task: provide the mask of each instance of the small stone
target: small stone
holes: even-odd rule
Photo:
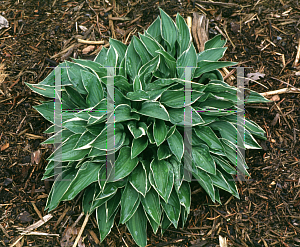
[[[31,215],[26,211],[25,211],[21,213],[20,213],[18,217],[21,222],[21,223],[25,223],[32,222],[32,220],[33,220]]]
[[[13,180],[14,179],[9,178],[5,178],[4,182],[3,183],[4,186],[7,186],[11,184]]]

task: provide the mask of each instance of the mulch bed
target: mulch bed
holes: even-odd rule
[[[45,78],[53,66],[70,57],[92,59],[103,45],[79,43],[78,39],[93,41],[104,41],[107,47],[109,36],[128,44],[131,38],[149,26],[159,13],[158,7],[162,8],[173,18],[178,11],[184,17],[193,16],[193,12],[205,13],[210,21],[209,26],[210,38],[221,32],[228,38],[225,60],[239,62],[241,66],[248,67],[244,73],[263,73],[261,77],[249,82],[248,87],[259,92],[264,92],[293,87],[300,88],[300,64],[295,61],[300,43],[300,7],[298,1],[289,0],[244,0],[222,1],[210,3],[203,1],[143,1],[88,0],[84,1],[58,0],[9,0],[0,2],[0,14],[9,21],[9,27],[0,29],[0,246],[7,246],[14,243],[18,246],[71,246],[79,231],[84,219],[81,214],[80,195],[74,201],[61,203],[58,208],[49,213],[53,216],[34,230],[35,235],[26,235],[24,229],[39,221],[48,214],[44,209],[52,181],[41,181],[47,158],[53,150],[51,145],[40,145],[48,136],[42,132],[51,126],[31,107],[38,104],[42,97],[32,92],[25,86],[24,82],[37,83]],[[148,246],[219,246],[219,236],[227,239],[228,246],[300,246],[300,151],[299,144],[300,130],[299,104],[300,93],[286,93],[273,96],[274,103],[246,106],[246,116],[260,125],[267,132],[268,141],[260,142],[263,150],[246,150],[246,158],[252,180],[237,182],[241,199],[237,200],[225,192],[221,194],[222,205],[212,203],[196,182],[192,182],[192,199],[191,212],[186,225],[183,229],[170,227],[162,237],[160,233],[154,235],[148,226]],[[115,224],[111,232],[103,242],[99,243],[99,236],[94,216],[91,216],[82,235],[83,242],[78,246],[136,246],[125,226]],[[234,86],[236,76],[234,72],[226,81]]]

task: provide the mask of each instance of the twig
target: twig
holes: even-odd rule
[[[85,40],[78,38],[78,42],[84,44],[89,44],[102,45],[106,42],[102,41],[91,41]]]
[[[89,218],[89,214],[87,214],[85,218],[81,228],[79,232],[73,245],[73,247],[76,247],[79,241],[82,234],[87,223]]]
[[[7,238],[10,238],[9,234],[7,232],[3,226],[2,225],[1,223],[0,226],[0,227],[4,234]]]
[[[213,2],[196,0],[196,2],[200,3],[198,4],[202,4],[206,5],[204,4],[211,5],[217,5],[228,8],[235,7],[239,7],[239,5],[234,3],[229,3],[217,2]]]
[[[290,86],[300,92],[300,90],[292,85],[288,83],[274,77],[271,77],[271,78],[281,82],[282,83],[283,83]]]
[[[300,91],[299,89],[289,88],[283,88],[285,89],[281,89],[273,91],[272,91],[261,93],[259,94],[265,97],[268,96],[276,95],[277,94],[292,93],[299,93]]]
[[[43,219],[42,214],[40,212],[33,201],[31,202],[34,209],[37,214],[42,221]]]
[[[282,112],[280,108],[276,103],[275,101],[274,103],[281,114],[289,128],[290,130],[291,128],[291,127],[285,116]]]

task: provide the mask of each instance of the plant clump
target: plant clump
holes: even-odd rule
[[[244,137],[240,136],[237,130],[241,119],[238,115],[237,98],[238,89],[225,83],[218,69],[236,64],[235,62],[219,61],[224,56],[226,40],[222,40],[220,34],[205,43],[205,51],[197,53],[193,44],[190,32],[184,19],[177,13],[175,22],[160,8],[160,15],[139,38],[134,36],[128,46],[117,40],[110,38],[110,48],[103,48],[93,61],[74,59],[62,63],[41,82],[35,85],[27,84],[33,91],[51,99],[33,107],[45,118],[53,124],[45,133],[54,134],[43,143],[54,144],[59,136],[61,143],[48,159],[48,163],[43,178],[55,177],[45,209],[50,211],[56,208],[61,201],[73,200],[83,190],[82,209],[85,214],[91,214],[95,211],[101,239],[103,241],[112,228],[116,214],[120,211],[119,224],[125,224],[138,246],[147,246],[147,220],[155,233],[161,228],[162,234],[172,223],[176,229],[180,221],[183,228],[190,211],[191,197],[190,181],[196,179],[212,200],[221,203],[219,191],[223,190],[239,198],[238,190],[233,179],[238,170],[248,176],[247,166],[241,153],[236,148],[237,138],[242,149],[261,148],[254,137],[265,139],[263,129],[251,120],[246,119]],[[61,88],[62,130],[56,133],[54,114],[55,104],[55,70],[61,69]],[[246,103],[269,101],[252,90]],[[187,113],[184,109],[191,109],[190,138],[184,135],[187,126],[185,120]],[[113,175],[107,172],[107,157],[114,157]],[[185,88],[187,84],[191,86],[190,99],[187,101]],[[185,145],[192,145],[191,152],[186,151]],[[186,157],[190,159],[190,166],[185,165]],[[112,109],[114,114],[109,116],[108,109]],[[193,176],[185,176],[186,171]]]

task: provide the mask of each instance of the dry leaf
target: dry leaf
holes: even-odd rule
[[[87,54],[93,51],[94,51],[95,47],[94,45],[91,45],[86,47],[82,50],[82,54]]]
[[[9,143],[5,143],[7,144],[3,144],[0,148],[1,152],[2,151],[6,150],[9,146]]]
[[[256,80],[254,81],[261,79],[259,78],[264,78],[265,74],[258,72],[254,73],[248,73],[247,76],[249,79]]]
[[[40,164],[39,163],[41,159],[41,154],[40,150],[38,150],[32,153],[31,154],[31,164],[34,164],[34,161],[36,164]]]
[[[273,95],[271,99],[271,100],[275,102],[280,100],[280,99],[279,95],[275,94],[277,95]]]

